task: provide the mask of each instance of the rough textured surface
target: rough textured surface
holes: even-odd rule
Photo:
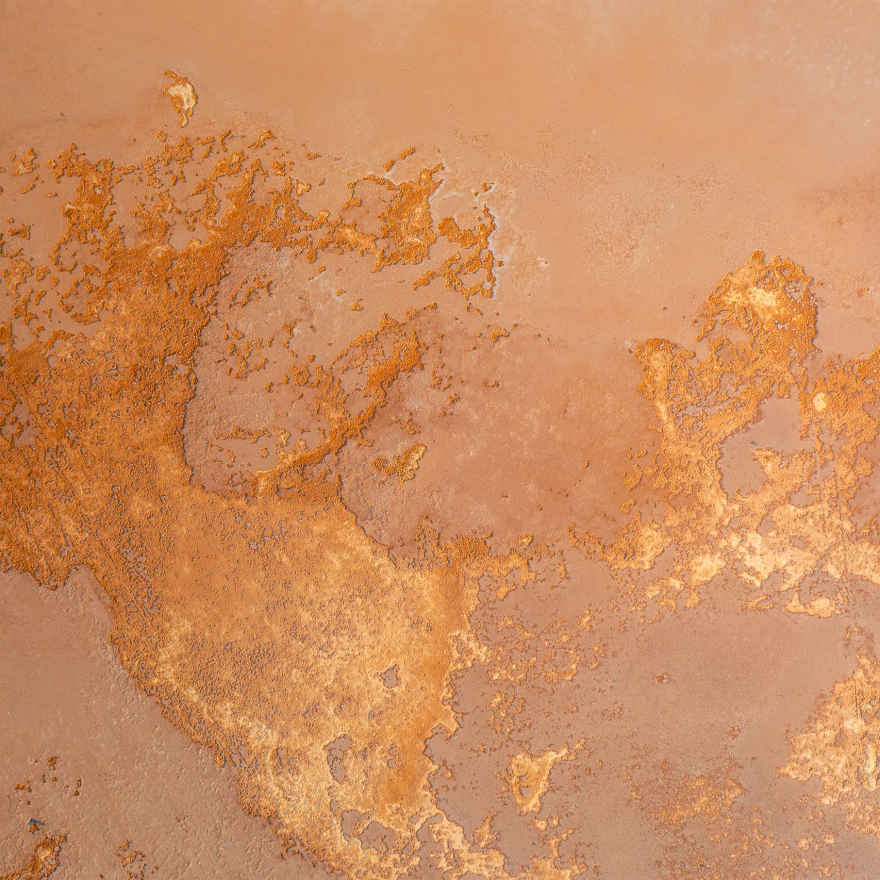
[[[3,103],[0,341],[0,542],[3,614],[10,634],[0,652],[4,877],[97,876],[435,878],[869,878],[880,863],[880,676],[874,648],[880,569],[876,474],[880,453],[880,268],[876,263],[874,92],[878,19],[874,7],[644,5],[386,6],[367,12],[294,4],[204,6],[197,3],[93,10],[6,5],[9,56],[21,59]]]
[[[233,772],[218,768],[210,756],[167,723],[153,701],[137,689],[119,665],[106,639],[113,622],[104,595],[85,569],[77,569],[62,589],[48,592],[24,575],[0,575],[0,605],[8,633],[0,667],[0,686],[4,695],[3,722],[0,728],[0,784],[6,796],[0,827],[0,871],[13,873],[27,864],[34,845],[42,867],[51,864],[44,841],[50,838],[56,846],[57,877],[126,877],[124,860],[135,875],[198,878],[206,876],[292,878],[333,876],[298,857],[285,853],[265,823],[242,812],[235,796]]]

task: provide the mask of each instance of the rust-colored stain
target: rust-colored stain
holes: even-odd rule
[[[674,610],[681,600],[687,608],[699,604],[703,588],[726,569],[735,572],[754,592],[746,605],[764,610],[781,602],[788,612],[826,617],[841,611],[848,601],[847,577],[859,577],[880,584],[880,549],[873,520],[858,529],[853,522],[851,504],[862,479],[874,466],[859,450],[878,434],[878,420],[864,408],[877,402],[873,388],[880,362],[880,350],[867,359],[817,365],[814,344],[817,311],[804,270],[790,261],[754,253],[750,263],[727,276],[710,297],[697,340],[711,343],[705,357],[661,339],[649,339],[634,352],[645,374],[640,390],[653,406],[661,446],[652,459],[639,454],[624,482],[631,492],[647,482],[665,498],[665,517],[662,527],[634,512],[617,542],[594,550],[615,569],[649,570],[665,548],[674,548],[675,560],[669,576],[651,580],[638,600],[647,608]],[[726,493],[718,464],[723,442],[761,417],[761,406],[771,399],[797,399],[802,422],[801,432],[813,448],[784,455],[771,448],[754,448],[753,454],[765,476],[758,491]],[[811,571],[830,575],[832,591],[802,599],[798,590]],[[771,591],[764,586],[775,573],[779,582]],[[592,542],[586,535],[579,541],[586,550]],[[798,504],[791,500],[798,492],[804,497]]]
[[[2,875],[2,880],[42,880],[51,876],[60,865],[59,854],[67,836],[63,835],[47,835],[34,845],[30,856],[22,867]]]
[[[372,464],[375,469],[386,476],[396,476],[401,482],[415,478],[419,461],[426,449],[425,445],[416,443],[409,447],[390,461],[382,456],[378,456],[373,460]]]
[[[835,683],[831,693],[820,698],[805,730],[791,733],[789,761],[777,773],[805,783],[815,775],[821,782],[821,791],[815,798],[817,806],[845,805],[847,826],[866,834],[880,836],[880,798],[877,794],[878,754],[880,723],[877,714],[880,702],[880,669],[869,640],[857,656],[857,665],[852,675]]]
[[[572,880],[577,877],[758,878],[849,877],[855,853],[880,845],[880,672],[869,622],[880,585],[880,544],[875,487],[880,444],[880,348],[858,356],[829,356],[820,343],[825,303],[807,265],[750,247],[709,283],[673,338],[630,329],[614,358],[553,342],[560,324],[534,323],[554,302],[529,303],[550,263],[529,239],[544,215],[505,185],[469,179],[488,135],[454,133],[477,158],[461,169],[439,148],[406,138],[377,159],[315,151],[264,119],[217,125],[199,80],[168,71],[155,96],[167,117],[142,152],[19,145],[8,157],[0,245],[0,548],[3,577],[28,576],[57,597],[91,577],[113,623],[109,635],[118,663],[171,723],[235,779],[239,804],[278,846],[278,860],[301,858],[356,880]],[[75,825],[40,819],[46,810],[87,810],[93,780],[60,748],[14,769],[9,815],[34,817],[3,838],[2,880],[47,877],[84,849]],[[139,879],[158,872],[157,856],[136,826],[110,853],[117,875]],[[38,606],[0,596],[15,613]]]
[[[193,86],[186,78],[178,75],[167,69],[165,73],[172,81],[162,92],[170,98],[174,110],[178,113],[180,127],[185,127],[191,118],[197,102],[197,96]],[[258,138],[257,145],[262,145]]]
[[[73,146],[48,164],[57,181],[76,180],[77,194],[63,206],[67,230],[41,266],[17,249],[5,248],[7,294],[16,298],[15,319],[33,340],[19,349],[10,322],[2,326],[3,364],[2,548],[5,562],[53,588],[64,582],[73,565],[88,564],[112,600],[114,611],[113,641],[127,669],[187,734],[239,768],[240,800],[246,810],[264,816],[287,843],[298,843],[335,868],[399,876],[412,866],[417,832],[436,811],[426,782],[432,768],[423,746],[434,729],[456,730],[456,715],[446,701],[451,670],[471,662],[473,649],[466,636],[480,576],[523,570],[526,562],[515,553],[491,557],[483,541],[466,537],[445,545],[426,527],[418,559],[397,561],[361,531],[322,468],[323,460],[363,434],[401,375],[423,368],[418,308],[402,323],[384,316],[376,329],[356,337],[325,366],[288,346],[279,392],[292,402],[307,397],[321,437],[312,444],[280,434],[275,465],[250,472],[241,492],[211,493],[192,480],[181,433],[195,388],[192,366],[201,334],[219,309],[217,291],[235,253],[263,243],[307,273],[325,254],[375,261],[373,271],[422,263],[435,236],[428,201],[438,167],[400,185],[370,177],[385,199],[380,234],[363,234],[355,223],[325,209],[312,215],[297,203],[307,186],[287,176],[278,189],[262,189],[267,176],[260,159],[241,150],[197,155],[194,142],[184,137],[142,165],[119,168],[110,160],[91,161]],[[395,846],[381,853],[343,835],[342,815],[355,809],[394,833]],[[239,364],[230,377],[243,381],[266,365],[252,360],[253,350],[282,340],[248,339],[232,328],[228,352]],[[119,224],[112,208],[115,187],[132,178],[153,189],[131,207],[132,223]],[[341,779],[331,777],[323,748],[342,735],[351,740]],[[425,446],[416,444],[387,468],[401,480],[412,479]],[[169,243],[171,224],[181,222],[197,236],[177,249]],[[467,233],[449,221],[465,247],[480,253],[484,232]],[[21,407],[39,430],[31,443],[22,443]],[[389,690],[379,675],[396,663],[399,686]],[[455,825],[443,824],[447,847],[457,847]],[[190,197],[173,189],[188,178],[197,182]],[[198,197],[203,204],[183,211],[176,203]],[[488,264],[484,259],[454,271],[474,272]],[[191,166],[201,161],[208,169],[200,182]],[[221,190],[232,207],[220,211]]]

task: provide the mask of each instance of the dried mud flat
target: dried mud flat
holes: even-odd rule
[[[870,878],[880,864],[880,665],[874,643],[880,595],[877,464],[880,459],[880,271],[876,248],[880,13],[870,4],[469,5],[155,4],[112,7],[3,3],[3,42],[9,71],[0,109],[3,297],[0,301],[0,694],[0,876],[449,878]]]

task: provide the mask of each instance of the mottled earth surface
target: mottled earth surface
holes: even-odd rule
[[[873,878],[880,867],[880,668],[874,640],[880,605],[880,276],[876,86],[880,79],[880,14],[872,4],[464,4],[156,3],[117,5],[0,3],[7,77],[0,103],[0,606],[0,877],[431,879]]]

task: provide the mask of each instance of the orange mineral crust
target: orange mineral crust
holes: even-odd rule
[[[880,676],[873,623],[880,612],[880,322],[873,91],[880,20],[869,8],[676,5],[573,8],[549,3],[343,7],[190,3],[86,9],[58,3],[56,19],[7,2],[13,57],[43,59],[9,75],[60,115],[6,96],[0,181],[0,610],[9,630],[0,649],[0,784],[9,806],[0,823],[0,880],[57,876],[349,878],[353,880],[572,880],[576,877],[739,880],[873,877],[880,862]],[[66,70],[89,90],[45,79]]]
[[[258,155],[182,139],[139,166],[119,168],[109,159],[90,161],[73,146],[48,164],[57,184],[75,179],[76,195],[63,205],[68,229],[40,266],[20,248],[8,252],[7,292],[16,299],[12,322],[4,323],[2,481],[4,562],[55,588],[76,564],[87,564],[110,597],[114,613],[113,641],[125,666],[182,729],[239,769],[241,805],[268,820],[285,842],[300,844],[333,867],[399,875],[413,865],[415,834],[433,813],[424,743],[434,729],[455,730],[455,715],[445,702],[451,669],[471,661],[468,621],[482,573],[527,572],[519,555],[490,556],[483,541],[466,537],[445,545],[425,526],[417,558],[396,560],[363,533],[344,504],[325,461],[346,443],[360,440],[401,374],[426,367],[422,309],[414,308],[402,323],[383,315],[376,329],[358,335],[338,354],[307,355],[296,347],[302,302],[280,277],[322,273],[325,253],[337,276],[346,260],[370,262],[372,271],[422,263],[435,226],[427,204],[437,169],[419,172],[418,183],[379,181],[381,233],[363,232],[343,215],[359,199],[350,198],[338,212],[308,213],[297,201],[309,186],[285,176],[273,190]],[[187,406],[196,396],[197,361],[221,378],[246,385],[290,408],[305,400],[297,421],[263,426],[275,435],[275,456],[269,466],[238,469],[214,492],[194,480],[183,443]],[[267,245],[279,276],[225,296],[235,255]],[[369,816],[399,838],[399,844],[378,854],[343,834],[343,815],[355,810]],[[116,223],[114,189],[132,181],[146,192],[129,210],[133,223]],[[340,779],[333,779],[325,748],[343,736],[352,743]],[[204,364],[199,339],[223,323],[222,348]],[[170,242],[175,223],[194,236],[177,249]],[[179,186],[189,176],[192,193],[171,193],[159,174]],[[478,230],[463,245],[479,251],[486,235]],[[81,332],[52,325],[55,311]],[[381,677],[393,665],[398,683],[390,688]],[[249,314],[262,305],[262,336]],[[229,438],[258,439],[238,425]],[[18,348],[21,331],[32,340]]]
[[[553,771],[590,775],[591,725],[556,736],[556,748],[520,747],[494,774],[521,818],[538,830],[551,855],[518,861],[491,843],[492,808],[480,843],[439,806],[430,738],[456,735],[455,678],[481,668],[498,689],[483,704],[493,712],[486,733],[518,730],[500,722],[530,689],[569,692],[573,710],[584,711],[580,679],[615,657],[600,606],[617,617],[617,635],[700,603],[725,571],[743,612],[780,611],[829,618],[850,607],[854,580],[880,584],[873,518],[858,529],[851,500],[873,465],[860,450],[878,434],[873,386],[877,358],[821,363],[814,347],[816,309],[807,274],[791,261],[756,254],[709,295],[696,352],[656,338],[635,347],[644,396],[654,410],[655,449],[630,451],[619,508],[626,518],[611,541],[571,525],[567,540],[542,545],[527,535],[502,555],[473,535],[442,543],[426,519],[412,538],[411,554],[395,555],[367,535],[345,503],[346,483],[360,479],[357,459],[339,460],[342,447],[373,446],[369,428],[390,408],[402,433],[430,437],[392,395],[406,376],[431,373],[420,393],[444,414],[470,390],[444,369],[446,337],[494,346],[504,337],[496,333],[441,332],[451,319],[423,297],[438,231],[462,250],[442,259],[444,287],[463,297],[471,323],[471,295],[492,296],[491,219],[435,221],[430,206],[441,168],[424,169],[399,184],[373,176],[349,184],[343,205],[311,212],[300,203],[310,184],[264,170],[263,145],[233,149],[228,136],[171,142],[140,165],[119,167],[110,159],[91,160],[73,146],[46,162],[54,186],[76,186],[62,209],[67,230],[42,261],[11,236],[3,239],[11,320],[3,324],[2,544],[5,563],[56,589],[77,565],[87,565],[112,601],[114,645],[123,664],[175,725],[237,769],[240,803],[265,818],[286,845],[301,848],[334,870],[398,878],[426,860],[421,833],[429,829],[439,867],[488,877],[586,869],[578,849],[565,859],[557,849],[579,829],[540,818]],[[723,446],[775,401],[796,400],[805,450],[754,449],[764,482],[745,494],[722,487]],[[560,592],[584,565],[598,566],[616,599],[597,595],[598,609],[573,595],[577,613],[538,624],[519,601],[498,617],[512,591],[530,594],[547,580]],[[744,792],[731,760],[728,781],[684,777],[674,802],[647,811],[676,829],[695,816],[714,824]],[[338,343],[351,318],[341,305],[346,286],[369,292],[371,274],[396,271],[398,320],[383,313],[375,327]],[[427,445],[415,442],[394,455],[362,459],[391,489],[415,479]],[[126,184],[132,199],[127,221],[115,205]],[[382,833],[382,846],[366,845],[364,834]],[[372,210],[355,194],[367,186]]]

